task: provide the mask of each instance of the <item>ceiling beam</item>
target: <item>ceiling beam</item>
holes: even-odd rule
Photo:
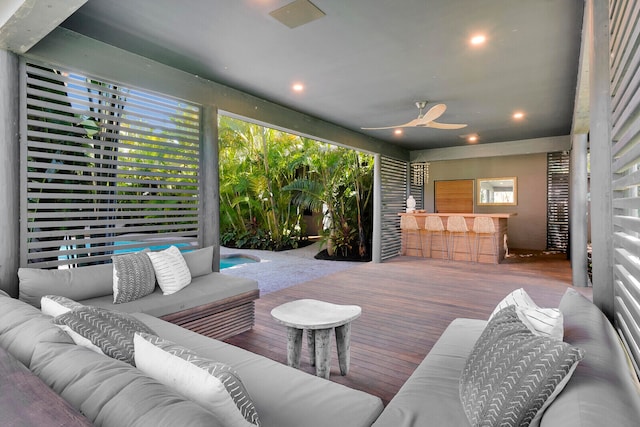
[[[532,154],[565,151],[569,151],[571,147],[571,136],[562,136],[539,138],[523,140],[450,147],[413,151],[411,153],[411,162],[426,162],[433,161],[454,160],[471,158],[492,157]]]
[[[400,160],[409,160],[409,154],[407,150],[362,134],[305,114],[213,81],[208,80],[98,41],[60,27],[53,31],[36,46],[27,53],[25,57],[53,64],[98,78],[103,78],[129,86],[153,91],[204,105],[215,105],[221,113],[232,115],[299,135],[371,153],[377,153]]]
[[[49,0],[45,1],[39,0],[5,0],[0,3],[0,48],[20,54],[24,54],[33,46],[81,7],[88,0]]]

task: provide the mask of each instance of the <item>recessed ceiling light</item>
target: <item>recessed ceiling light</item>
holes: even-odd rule
[[[473,36],[470,41],[472,45],[480,45],[485,43],[486,41],[486,36],[481,34],[478,35],[474,36]]]
[[[402,129],[395,129],[394,132],[395,135],[402,135],[403,133]]]
[[[523,119],[524,117],[524,113],[522,112],[516,112],[513,114],[513,118],[517,120]]]
[[[469,135],[467,139],[468,142],[471,143],[476,143],[478,140],[478,136],[476,135]]]
[[[304,85],[301,83],[295,83],[292,85],[292,89],[296,92],[302,92],[304,89]]]

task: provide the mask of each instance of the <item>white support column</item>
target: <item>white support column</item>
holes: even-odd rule
[[[201,127],[202,137],[202,157],[200,166],[202,179],[201,185],[202,209],[203,213],[200,219],[202,223],[202,241],[201,243],[203,247],[210,246],[214,246],[213,267],[213,271],[219,271],[220,257],[220,250],[219,191],[219,173],[218,130],[217,122],[218,118],[218,111],[216,107],[211,105],[207,105],[202,108]]]
[[[20,194],[20,168],[19,120],[20,114],[19,90],[20,86],[19,69],[19,60],[17,56],[9,51],[0,49],[0,105],[0,237],[0,288],[13,296],[18,296],[17,270],[19,266],[20,244],[19,230]]]
[[[375,263],[380,263],[382,256],[382,249],[381,245],[382,235],[382,197],[381,160],[381,156],[378,154],[374,154],[374,172],[373,195],[373,219],[372,242],[372,261]]]
[[[588,241],[587,198],[588,186],[587,163],[587,134],[578,134],[573,136],[571,155],[570,176],[569,224],[570,228],[570,254],[572,270],[572,285],[581,287],[588,286],[588,274],[587,247]]]
[[[613,315],[614,297],[613,268],[613,230],[611,154],[610,116],[609,23],[608,2],[588,0],[585,5],[592,17],[593,39],[590,49],[590,140],[591,162],[591,229],[593,263],[592,267],[593,279],[593,301],[611,320]]]

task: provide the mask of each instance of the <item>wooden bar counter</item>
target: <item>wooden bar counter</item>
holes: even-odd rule
[[[496,231],[497,256],[492,248],[493,238],[483,235],[479,240],[478,258],[476,262],[498,264],[504,259],[505,249],[504,241],[508,228],[508,218],[517,214],[514,213],[499,213],[485,214],[463,213],[435,213],[416,212],[412,213],[398,213],[399,216],[411,215],[415,217],[420,228],[419,232],[402,230],[402,247],[405,255],[410,256],[442,258],[443,254],[442,239],[439,233],[432,233],[424,230],[426,216],[439,216],[442,220],[445,229],[444,236],[445,244],[451,245],[450,235],[447,231],[447,221],[450,216],[461,216],[465,219],[468,231],[469,247],[465,238],[456,233],[455,242],[455,251],[451,252],[451,247],[448,248],[451,259],[455,261],[476,261],[475,255],[476,247],[476,235],[473,231],[473,225],[475,217],[491,217]],[[443,257],[447,258],[447,249],[445,245]],[[467,251],[470,246],[471,254]]]

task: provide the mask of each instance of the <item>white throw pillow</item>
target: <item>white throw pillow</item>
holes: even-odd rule
[[[147,256],[151,260],[157,281],[164,295],[170,295],[182,289],[191,283],[191,274],[186,262],[179,249],[173,245],[163,251],[153,252],[146,252]]]
[[[512,305],[516,307],[516,312],[521,321],[536,335],[562,340],[564,331],[563,324],[563,316],[559,309],[553,308],[540,308],[531,298],[522,287],[510,293],[498,304],[489,318],[489,321],[502,309]]]
[[[171,342],[150,334],[134,334],[134,355],[137,368],[146,374],[171,388],[210,411],[226,426],[233,427],[260,427],[260,422],[253,403],[241,380],[233,368],[226,364],[199,357],[195,352]]]
[[[71,299],[62,296],[54,295],[46,295],[41,298],[41,313],[54,317],[65,313],[72,310],[72,309],[82,307],[83,305]]]

